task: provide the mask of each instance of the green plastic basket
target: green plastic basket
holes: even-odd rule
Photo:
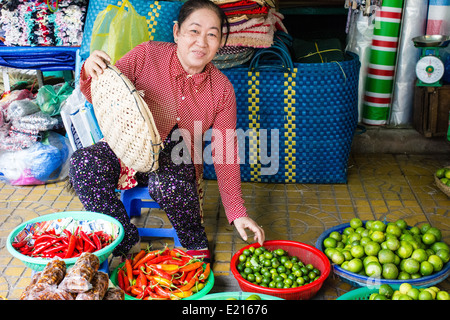
[[[17,235],[24,229],[26,225],[38,222],[40,222],[68,218],[72,218],[79,221],[88,220],[104,220],[112,223],[118,226],[119,233],[113,242],[100,250],[93,252],[100,260],[100,264],[104,262],[112,252],[117,245],[121,242],[124,236],[124,229],[120,222],[113,218],[107,215],[99,213],[86,211],[70,211],[66,212],[63,212],[51,214],[47,214],[30,220],[23,223],[16,227],[9,235],[7,239],[7,249],[14,257],[22,261],[29,268],[36,271],[42,271],[51,259],[36,258],[27,256],[22,254],[13,247],[12,243]],[[67,268],[73,266],[78,258],[76,256],[75,258],[63,259],[65,261]]]
[[[259,293],[247,292],[221,292],[223,293],[218,293],[208,294],[199,299],[200,300],[226,300],[232,298],[239,300],[246,300],[249,296],[254,294],[258,295],[261,299],[262,300],[285,300],[281,298],[274,296]]]
[[[350,291],[337,298],[336,300],[369,300],[371,294],[374,293],[378,293],[380,286],[372,286],[370,287],[363,287],[353,290]],[[394,290],[398,290],[400,286],[401,285],[395,284],[389,284]]]
[[[211,290],[213,288],[215,279],[212,270],[211,270],[208,278],[203,289],[196,293],[186,298],[181,299],[183,300],[198,300],[208,294]],[[125,262],[123,262],[115,269],[113,271],[110,278],[111,282],[117,287],[118,287],[118,278],[117,280],[119,268],[123,267],[123,266]],[[125,300],[140,300],[130,295],[126,294],[125,295]],[[204,263],[203,268],[205,268],[206,264],[205,265]]]

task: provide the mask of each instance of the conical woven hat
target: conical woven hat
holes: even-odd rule
[[[143,172],[154,171],[158,169],[158,156],[162,145],[161,140],[152,115],[147,105],[135,88],[133,84],[114,66],[108,65],[103,74],[99,76],[97,80],[93,80],[91,86],[91,94],[94,111],[104,138],[118,158],[127,166],[139,172]]]

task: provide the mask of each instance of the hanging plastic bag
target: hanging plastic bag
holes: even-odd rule
[[[94,23],[93,28],[90,49],[91,54],[95,50],[101,50],[107,52],[111,59],[111,64],[113,64],[125,54],[136,46],[144,42],[149,40],[149,35],[147,21],[145,17],[138,14],[129,1],[125,0],[121,7],[109,5],[102,11],[98,14]]]
[[[61,103],[69,97],[72,93],[73,89],[70,83],[66,82],[61,86],[57,85],[55,86],[49,85],[45,85],[39,89],[36,97],[36,101],[40,108],[42,112],[50,116],[60,115]]]

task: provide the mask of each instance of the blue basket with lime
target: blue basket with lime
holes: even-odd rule
[[[394,222],[389,222],[377,220],[363,221],[355,217],[348,223],[338,225],[327,230],[318,237],[315,247],[324,252],[331,262],[334,274],[338,276],[344,281],[356,287],[376,286],[383,284],[395,284],[408,283],[418,287],[432,286],[446,279],[450,274],[450,248],[442,239],[441,230],[426,223],[419,226],[408,226],[404,220],[400,219]]]

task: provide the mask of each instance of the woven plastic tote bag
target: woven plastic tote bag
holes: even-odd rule
[[[151,113],[147,105],[133,85],[115,66],[109,66],[97,80],[93,80],[91,86],[92,102],[95,114],[104,138],[118,158],[127,166],[139,172],[146,172],[158,170],[158,158],[159,152],[162,147],[162,143]]]
[[[324,63],[293,63],[288,47],[275,42],[272,47],[260,50],[256,53],[248,64],[222,70],[232,83],[235,90],[237,102],[237,132],[241,165],[241,180],[248,182],[297,183],[347,183],[348,159],[358,118],[357,101],[360,62],[358,56],[352,53],[346,53],[344,61]],[[204,179],[216,179],[213,165],[205,162],[204,167]],[[208,140],[205,145],[205,151],[208,144]]]

